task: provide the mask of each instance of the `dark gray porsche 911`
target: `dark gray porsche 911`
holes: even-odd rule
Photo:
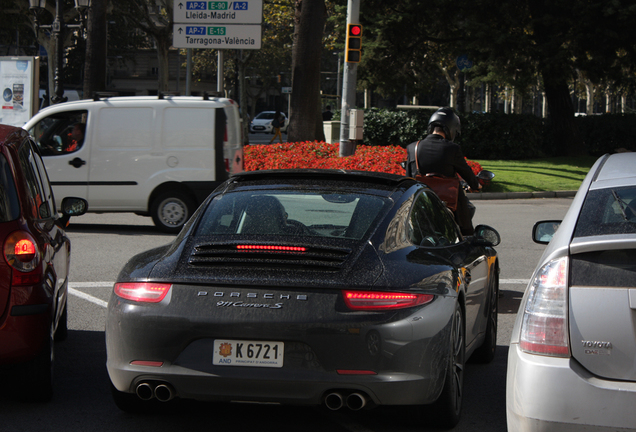
[[[243,401],[325,405],[331,409],[356,409],[377,405],[432,405],[440,423],[450,427],[458,421],[461,407],[464,364],[469,357],[483,363],[493,359],[497,333],[498,260],[494,248],[499,242],[499,234],[489,226],[477,226],[475,235],[463,239],[450,213],[434,193],[414,179],[388,174],[326,170],[245,172],[226,181],[202,205],[172,244],[134,256],[121,271],[109,303],[106,328],[107,365],[117,406],[130,412],[176,398],[216,401]]]

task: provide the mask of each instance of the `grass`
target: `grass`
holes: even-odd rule
[[[494,172],[495,176],[490,185],[484,188],[484,192],[521,192],[546,191],[577,190],[591,167],[597,159],[596,157],[586,157],[564,157],[541,159],[507,161],[501,160],[475,160],[485,169]]]

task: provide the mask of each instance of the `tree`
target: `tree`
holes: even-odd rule
[[[11,23],[7,26],[10,30],[12,26],[19,35],[23,29],[29,28],[33,36],[22,39],[32,43],[32,48],[24,51],[20,54],[33,55],[39,55],[39,49],[38,45],[43,47],[47,53],[46,60],[48,97],[52,96],[57,59],[55,54],[56,50],[56,43],[50,29],[36,28],[33,15],[29,9],[29,2],[22,0],[2,0],[0,18],[4,22]],[[62,42],[62,48],[67,57],[75,51],[82,51],[83,45],[81,41],[81,35],[76,31],[66,30]],[[46,26],[51,24],[55,15],[55,1],[50,1],[45,4],[45,10],[39,12],[38,24]],[[68,1],[63,4],[63,19],[65,23],[72,23],[79,14],[73,6],[73,2]],[[63,69],[62,83],[77,82],[77,76],[73,67],[61,65]],[[83,51],[81,61],[66,63],[71,65],[83,64]],[[4,39],[5,35],[0,32],[0,36]]]
[[[324,0],[296,0],[295,9],[295,23],[294,44],[292,54],[292,90],[290,108],[290,122],[288,128],[288,140],[292,142],[303,141],[324,140],[324,132],[322,124],[320,93],[320,72],[322,48],[322,40],[326,18],[326,8]]]
[[[111,0],[118,13],[131,27],[141,30],[155,41],[158,57],[158,92],[168,91],[169,68],[168,51],[172,44],[173,16],[173,0]]]
[[[38,51],[31,21],[31,14],[28,9],[28,3],[19,2],[18,0],[0,0],[0,22],[2,22],[2,26],[0,26],[0,56],[17,55],[37,55]]]
[[[88,14],[86,50],[86,59],[84,71],[84,83],[83,88],[84,98],[90,97],[96,91],[105,90],[106,80],[107,27],[107,0],[92,0],[90,9]]]
[[[373,24],[372,31],[366,31],[365,45],[373,50],[370,61],[365,64],[367,79],[386,83],[393,71],[395,86],[417,86],[417,81],[407,79],[415,76],[414,70],[427,71],[430,66],[425,60],[432,42],[453,55],[468,54],[484,74],[493,72],[519,90],[534,80],[535,71],[540,75],[547,102],[555,141],[561,145],[563,154],[576,154],[583,148],[582,139],[574,126],[574,110],[568,87],[577,70],[585,71],[592,82],[599,83],[605,78],[610,78],[619,85],[628,77],[633,81],[633,72],[636,61],[636,28],[633,24],[636,14],[636,4],[631,0],[526,0],[503,2],[496,0],[432,0],[425,2],[414,0],[398,0],[391,2],[368,0],[363,3],[364,10],[361,16]],[[373,44],[367,43],[370,35],[374,38]]]

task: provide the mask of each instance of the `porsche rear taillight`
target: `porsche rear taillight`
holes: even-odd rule
[[[354,310],[388,310],[406,308],[430,303],[434,299],[434,295],[428,294],[403,293],[397,292],[361,291],[351,291],[345,290],[343,294],[344,301],[348,308]]]
[[[170,290],[172,285],[164,283],[140,282],[128,282],[126,283],[116,283],[114,287],[114,293],[121,298],[138,302],[157,303],[161,302],[166,296]]]
[[[40,268],[41,255],[36,242],[32,236],[27,232],[23,231],[15,231],[6,238],[3,249],[5,261],[16,271],[12,271],[12,286],[34,285],[42,280],[42,272]]]
[[[567,283],[568,261],[567,256],[545,264],[537,273],[531,283],[527,301],[524,308],[520,339],[520,349],[528,353],[562,357],[570,356],[567,317],[568,312],[567,301]]]

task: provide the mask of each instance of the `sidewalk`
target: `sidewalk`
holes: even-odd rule
[[[570,198],[574,197],[577,191],[573,190],[574,191],[548,191],[526,192],[504,192],[500,193],[494,192],[486,192],[468,193],[466,194],[469,200],[492,200],[515,199],[545,198]]]

